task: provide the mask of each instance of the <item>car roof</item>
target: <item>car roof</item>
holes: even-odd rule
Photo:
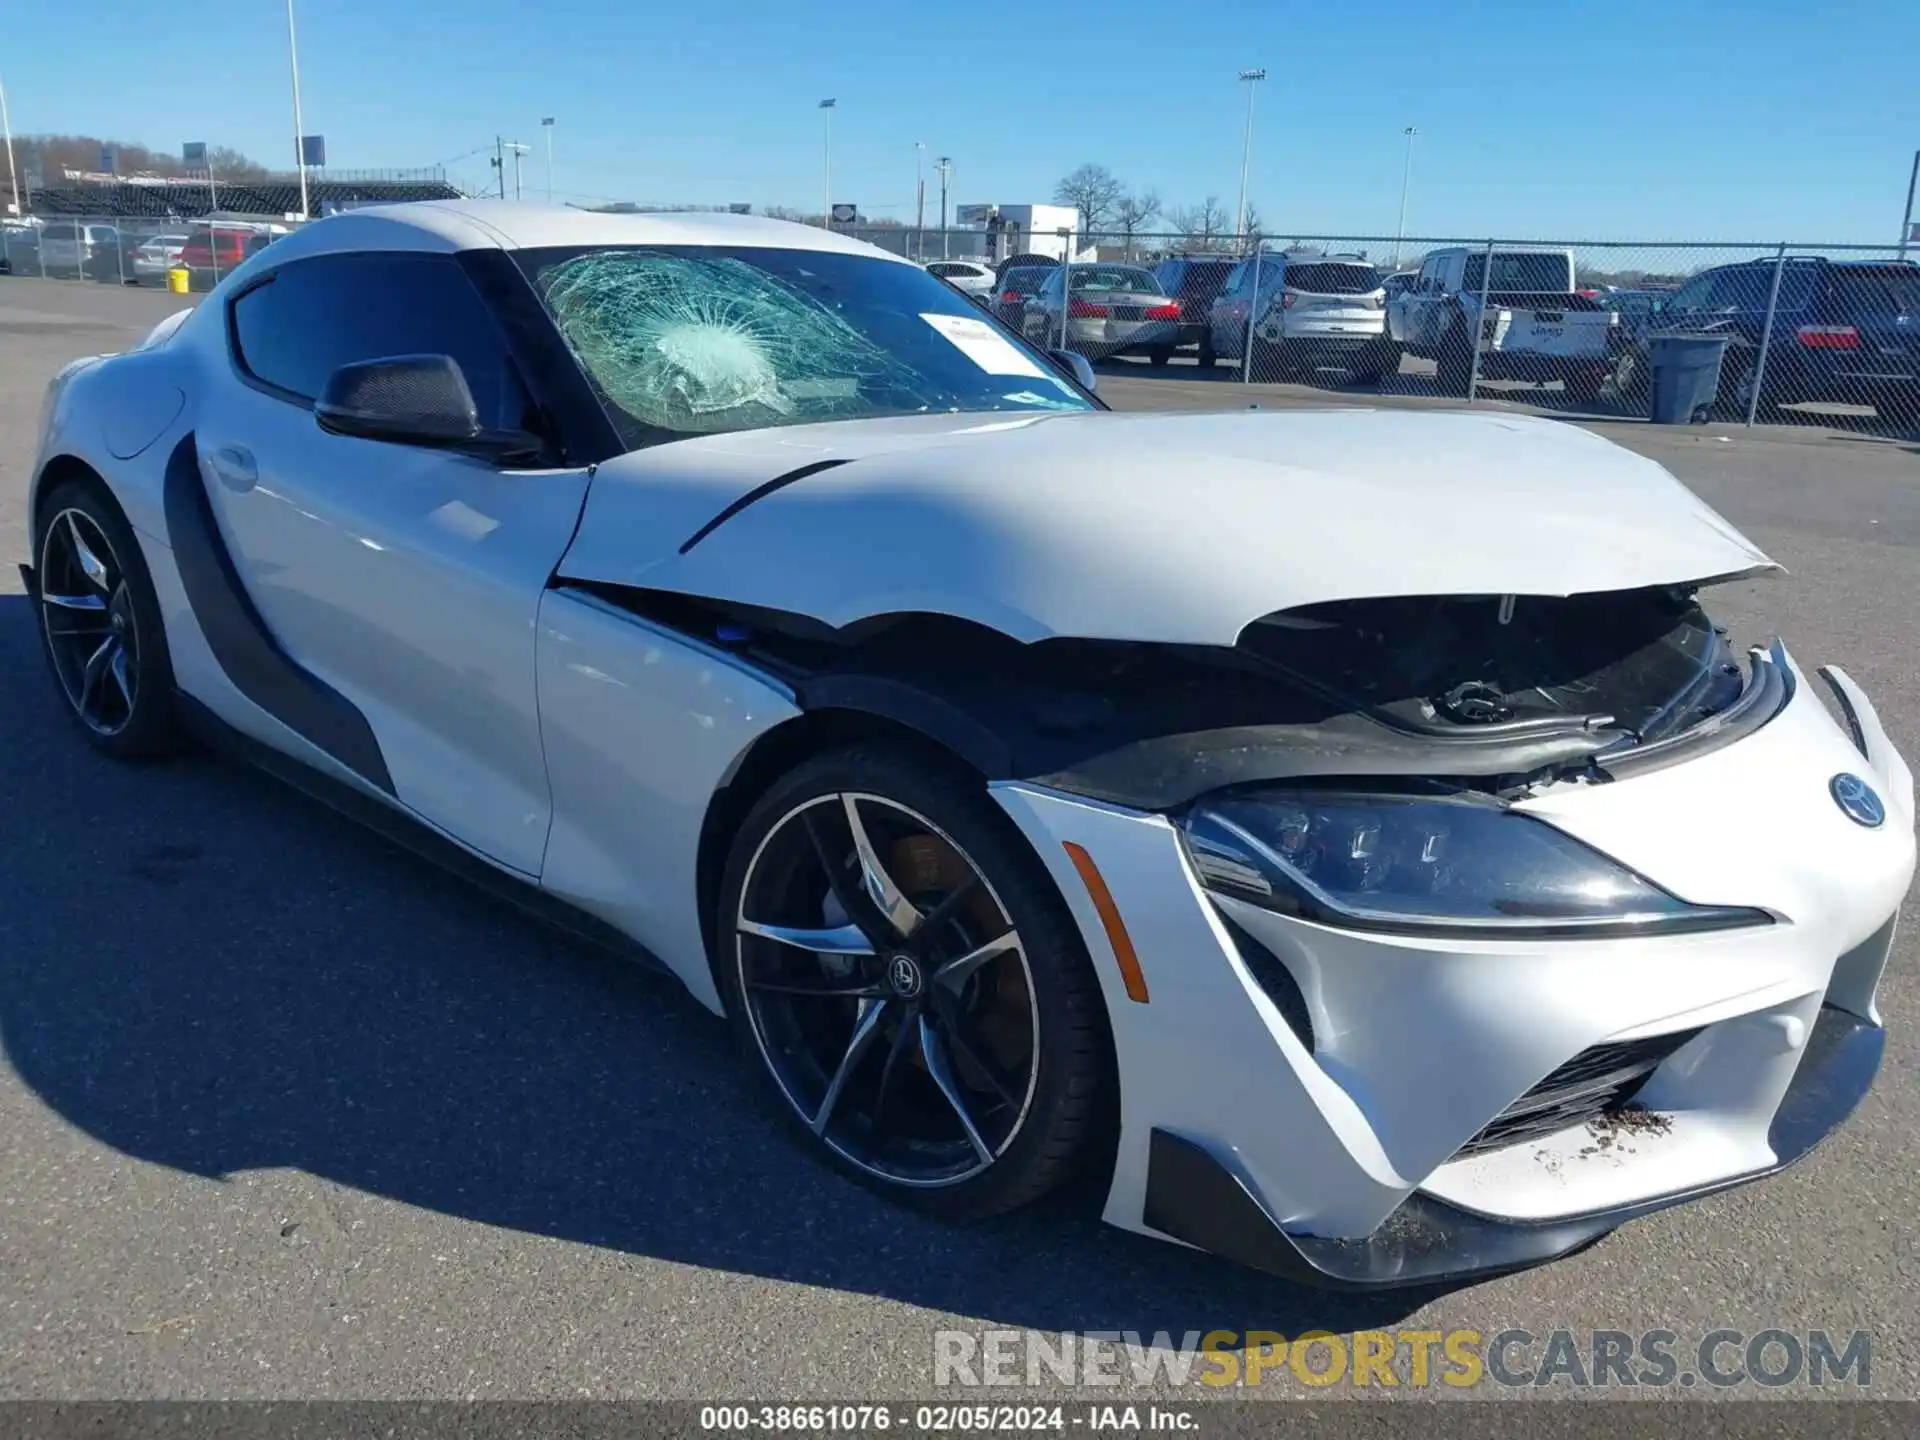
[[[766,217],[716,212],[605,213],[563,207],[494,200],[463,199],[448,201],[422,201],[358,209],[317,220],[286,236],[273,247],[276,265],[298,256],[365,249],[410,250],[444,253],[481,249],[669,245],[771,248],[855,254],[912,265],[903,257],[825,229]]]

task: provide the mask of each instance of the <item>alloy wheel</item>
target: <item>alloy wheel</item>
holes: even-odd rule
[[[954,841],[913,809],[878,795],[837,791],[810,799],[778,819],[749,860],[735,918],[735,956],[748,1027],[779,1088],[810,1130],[848,1162],[892,1184],[928,1188],[959,1184],[986,1171],[1017,1137],[1031,1107],[1038,1071],[1039,1022],[1033,982],[1019,933],[985,875]]]
[[[132,720],[139,694],[139,637],[134,608],[125,573],[100,525],[82,509],[70,508],[58,512],[47,526],[38,571],[42,624],[55,670],[64,694],[83,724],[101,737],[119,735]]]

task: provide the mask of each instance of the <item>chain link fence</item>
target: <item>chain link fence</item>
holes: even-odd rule
[[[1585,416],[1814,424],[1910,433],[1920,428],[1920,268],[1896,247],[1768,242],[1633,242],[1354,235],[1242,236],[1100,233],[1072,237],[1064,278],[1054,272],[1070,242],[1056,235],[1029,241],[1036,254],[996,257],[984,231],[921,232],[891,227],[851,233],[943,271],[962,288],[979,288],[982,307],[1033,342],[1080,351],[1118,373],[1220,383],[1286,383],[1337,392],[1513,403]],[[1656,384],[1656,354],[1670,375],[1675,353],[1717,351],[1720,369],[1686,384]],[[1721,344],[1675,345],[1704,335]]]
[[[1026,251],[983,228],[851,227],[838,229],[941,272],[1010,329],[1042,347],[1078,350],[1114,374],[1216,384],[1284,384],[1351,396],[1384,395],[1520,405],[1584,416],[1813,424],[1912,433],[1920,429],[1920,266],[1896,248],[1840,244],[1566,241],[1463,237],[1122,233],[1029,237]],[[248,257],[298,223],[243,215],[175,219],[102,214],[7,220],[0,251],[13,278],[208,291]],[[1690,335],[1720,338],[1719,373],[1687,387],[1662,384],[1654,362]]]

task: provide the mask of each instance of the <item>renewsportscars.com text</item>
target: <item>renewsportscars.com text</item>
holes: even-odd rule
[[[1709,1388],[1843,1385],[1866,1389],[1871,1383],[1872,1340],[1865,1331],[1715,1329],[1689,1338],[1669,1329],[1535,1332],[1513,1328],[1489,1332],[1469,1329],[1376,1330],[1337,1334],[1317,1329],[1291,1337],[1267,1330],[1188,1332],[1177,1338],[1166,1332],[1044,1332],[1016,1329],[935,1332],[932,1377],[938,1387],[1105,1386],[1165,1384],[1175,1386],[1430,1387]]]

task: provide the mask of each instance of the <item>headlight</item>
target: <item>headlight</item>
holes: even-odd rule
[[[1264,791],[1217,797],[1195,805],[1182,824],[1188,852],[1204,885],[1217,892],[1343,928],[1491,934],[1515,939],[1530,935],[1707,929],[1770,922],[1764,911],[1690,905],[1555,828],[1484,799],[1301,791]]]

